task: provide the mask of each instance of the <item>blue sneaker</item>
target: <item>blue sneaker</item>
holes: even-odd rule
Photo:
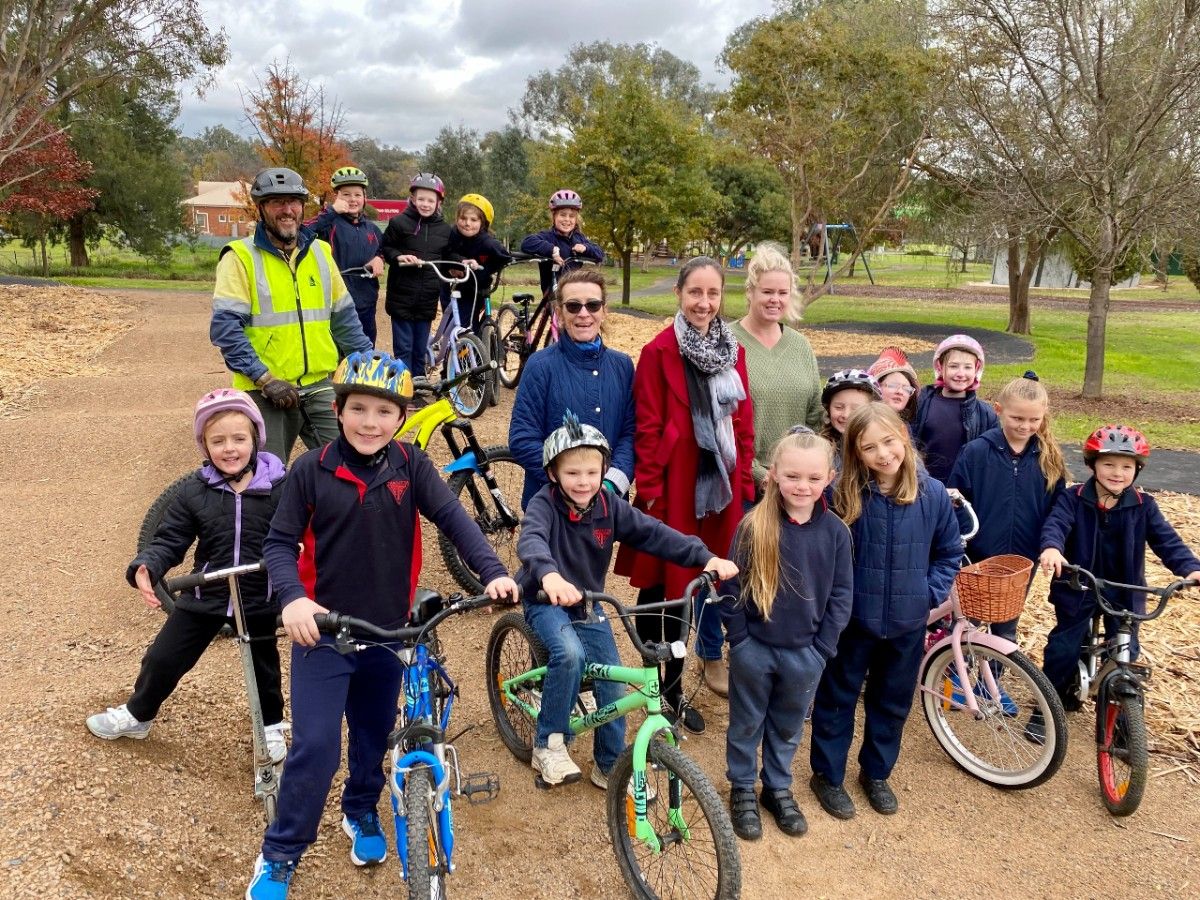
[[[260,854],[256,860],[252,879],[245,893],[245,900],[286,900],[291,880],[295,871],[296,861],[268,861]]]
[[[378,815],[373,810],[352,820],[348,816],[343,816],[342,829],[352,840],[350,855],[352,862],[357,866],[368,866],[380,864],[386,858],[387,846]]]
[[[999,698],[999,705],[1002,712],[1006,717],[1015,718],[1019,712],[1018,706],[1001,686],[999,686],[1000,697]],[[974,690],[976,696],[985,701],[991,701],[990,693],[985,683],[980,682],[975,685]]]

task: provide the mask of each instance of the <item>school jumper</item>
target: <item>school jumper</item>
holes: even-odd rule
[[[431,323],[436,316],[443,283],[428,266],[399,266],[396,259],[403,255],[413,255],[423,260],[456,259],[449,251],[450,226],[443,220],[440,208],[428,217],[422,217],[411,202],[403,212],[389,220],[382,242],[382,254],[389,267],[386,284],[385,308],[392,321],[393,355],[404,362],[415,375],[425,375],[425,363]]]
[[[361,618],[385,629],[406,624],[423,557],[419,514],[452,539],[466,562],[486,583],[507,573],[486,541],[422,450],[393,441],[371,460],[358,454],[343,437],[296,460],[265,544],[265,557],[281,606],[306,596],[327,608]],[[349,736],[347,777],[340,804],[351,821],[375,810],[384,784],[382,762],[395,721],[402,665],[387,649],[375,647],[344,656],[333,649],[332,638],[325,635],[315,649],[292,644],[291,679],[293,742],[281,788],[278,820],[268,829],[261,850],[268,861],[296,860],[314,840],[330,786],[341,760],[341,724],[344,714]]]
[[[513,258],[501,243],[488,232],[482,230],[473,237],[466,237],[460,234],[456,226],[451,228],[447,251],[452,257],[479,262],[481,267],[473,271],[473,277],[457,286],[461,296],[458,301],[459,318],[462,326],[478,332],[479,322],[485,311],[485,299],[489,296],[494,279]],[[444,309],[450,298],[450,288],[443,286],[442,305]]]
[[[605,257],[599,246],[589,240],[579,229],[575,229],[570,236],[565,236],[553,228],[527,236],[520,246],[521,253],[543,257],[551,257],[556,247],[559,251],[563,264],[558,274],[558,278],[580,265],[573,259],[587,259],[601,264]],[[551,262],[541,262],[539,266],[541,290],[544,296],[553,286],[554,275]],[[573,248],[577,244],[583,244],[586,249],[581,253],[576,253]]]
[[[1083,484],[1071,487],[1059,495],[1042,529],[1041,548],[1056,548],[1069,562],[1087,569],[1100,578],[1128,584],[1145,584],[1145,550],[1148,545],[1166,568],[1179,577],[1200,570],[1200,559],[1189,549],[1162,514],[1154,498],[1134,486],[1126,490],[1112,510],[1099,507],[1094,475]],[[1043,671],[1061,695],[1065,695],[1073,684],[1081,647],[1090,630],[1091,621],[1098,607],[1090,589],[1075,590],[1065,581],[1055,579],[1051,584],[1049,598],[1055,609],[1056,624],[1049,634],[1043,658]],[[1107,591],[1105,600],[1115,608],[1145,612],[1147,596],[1139,592]],[[1104,626],[1107,637],[1115,636],[1117,623],[1106,614]],[[1135,623],[1130,648],[1132,659],[1137,657],[1139,648]]]
[[[329,243],[338,268],[342,271],[361,268],[380,254],[383,233],[374,222],[362,215],[337,212],[328,204],[317,216],[305,223],[304,230]],[[365,335],[374,344],[377,336],[376,309],[380,286],[378,277],[364,277],[359,274],[343,275],[346,287],[351,296]]]
[[[927,613],[946,599],[957,573],[961,554],[960,533],[951,502],[942,485],[924,473],[918,473],[919,493],[913,504],[900,505],[881,492],[873,481],[864,489],[862,514],[851,526],[854,551],[854,603],[850,621],[839,639],[837,655],[828,663],[817,690],[812,721],[811,769],[833,785],[843,784],[860,689],[866,681],[864,737],[858,758],[864,777],[874,780],[888,779],[898,757],[902,731],[911,706],[923,649]]]
[[[927,445],[931,439],[930,424],[930,412],[935,394],[940,396],[941,388],[930,385],[923,388],[919,393],[916,414],[909,426],[914,445],[921,453],[926,455],[925,462],[930,475],[944,482],[949,476],[960,449],[987,431],[999,425],[998,417],[991,405],[979,400],[976,391],[967,391],[965,397],[961,399],[961,416],[962,432],[957,436],[952,436],[948,442],[953,445],[951,454],[927,454]],[[945,442],[946,435],[940,435],[940,443]]]
[[[681,535],[605,490],[600,490],[587,512],[577,514],[556,485],[549,484],[541,488],[528,505],[518,542],[518,555],[523,564],[516,577],[520,587],[525,617],[550,652],[534,746],[546,748],[550,734],[559,733],[570,743],[569,720],[585,662],[606,665],[621,665],[611,625],[607,621],[588,623],[585,602],[565,607],[533,602],[545,575],[555,572],[582,591],[603,592],[615,541],[692,566],[701,567],[713,556],[698,538]],[[595,764],[607,774],[624,748],[625,724],[622,717],[597,728],[593,749]],[[596,680],[593,690],[599,709],[616,702],[625,692],[624,684]],[[597,603],[597,612],[613,613]]]

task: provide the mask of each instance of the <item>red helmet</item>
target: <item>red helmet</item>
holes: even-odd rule
[[[576,191],[565,189],[554,192],[549,201],[549,209],[552,211],[562,208],[568,208],[581,209],[583,204],[580,196]]]
[[[1091,466],[1099,455],[1120,455],[1133,457],[1139,471],[1150,454],[1150,446],[1142,433],[1128,426],[1119,424],[1106,424],[1095,430],[1086,440],[1083,445],[1084,460]]]

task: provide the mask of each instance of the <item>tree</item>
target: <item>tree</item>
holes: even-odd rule
[[[194,137],[178,137],[175,150],[182,158],[182,163],[188,173],[186,185],[190,190],[198,181],[249,181],[262,166],[262,157],[255,143],[237,134],[223,125],[210,126]]]
[[[370,195],[381,198],[402,198],[408,196],[409,180],[420,167],[419,155],[401,148],[382,144],[371,138],[363,136],[351,140],[349,144],[350,160],[367,174],[370,184]]]
[[[651,67],[643,61],[630,59],[613,67],[614,83],[599,82],[594,85],[584,115],[568,140],[548,144],[536,167],[544,194],[563,184],[575,187],[585,198],[584,214],[594,237],[600,237],[620,258],[623,272],[622,303],[629,304],[632,255],[640,245],[691,236],[696,224],[718,200],[705,174],[706,148],[699,117],[674,99],[661,95]]]
[[[223,64],[228,54],[224,33],[210,31],[202,19],[199,0],[0,0],[0,24],[4,37],[4,51],[0,56],[0,167],[10,155],[31,149],[62,128],[54,121],[61,106],[92,87],[120,79],[133,71],[152,71],[159,80],[174,83],[194,77],[200,89],[207,85],[211,72]],[[0,180],[0,192],[12,184]]]
[[[985,141],[989,151],[983,158],[996,181],[1017,185],[1041,215],[1077,243],[1083,255],[1092,262],[1083,397],[1102,397],[1106,322],[1114,273],[1136,250],[1139,239],[1149,231],[1194,220],[1198,211],[1196,183],[1200,167],[1200,126],[1195,115],[1200,98],[1200,27],[1195,0],[949,0],[938,18],[941,42],[955,58],[955,87],[969,155]]]
[[[532,140],[519,128],[511,124],[502,130],[488,133],[482,140],[484,180],[484,193],[494,205],[497,220],[492,225],[493,232],[500,238],[515,242],[518,237],[541,229],[545,218],[544,206],[535,217],[528,215],[520,204],[520,197],[532,195],[534,188],[531,170],[531,157],[535,150]]]
[[[712,155],[712,161],[707,170],[710,183],[717,197],[705,230],[705,238],[715,256],[728,258],[734,256],[748,244],[766,240],[786,241],[789,233],[789,210],[784,184],[775,168],[767,161],[755,158],[739,147],[729,144],[715,146]]]
[[[61,130],[48,124],[43,108],[33,108],[20,112],[14,119],[14,126],[30,136],[25,148],[7,153],[0,164],[0,183],[14,186],[0,203],[0,210],[28,246],[40,248],[43,275],[49,275],[47,243],[53,229],[59,228],[74,215],[90,206],[97,192],[83,183],[91,173],[91,165],[80,159]]]
[[[453,199],[465,193],[482,190],[484,179],[484,157],[478,133],[461,125],[457,127],[444,126],[433,141],[427,145],[422,156],[422,170],[435,173],[441,178],[446,186],[448,199]]]
[[[246,119],[254,129],[259,140],[264,161],[270,166],[285,166],[299,173],[317,203],[324,202],[330,192],[330,177],[335,170],[349,160],[350,152],[343,140],[344,109],[336,98],[327,98],[323,87],[303,78],[287,58],[283,63],[274,60],[267,68],[265,76],[258,79],[256,88],[243,91],[242,102]]]
[[[721,60],[735,77],[718,119],[743,145],[775,166],[787,187],[790,209],[793,261],[798,264],[806,233],[813,222],[852,220],[866,246],[911,182],[912,162],[925,139],[938,73],[937,56],[921,43],[914,2],[907,0],[846,0],[830,4],[798,5],[771,18],[753,21],[729,39]],[[805,307],[825,291],[809,287],[802,302]]]

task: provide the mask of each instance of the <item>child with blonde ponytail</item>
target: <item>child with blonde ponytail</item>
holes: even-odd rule
[[[756,840],[762,832],[755,789],[759,771],[757,756],[762,747],[762,803],[786,835],[804,835],[808,825],[791,792],[791,765],[802,736],[804,720],[826,661],[836,653],[839,637],[849,618],[853,599],[850,531],[827,506],[822,493],[834,475],[832,443],[800,425],[780,439],[771,452],[762,501],[742,520],[733,541],[731,557],[736,560],[742,575],[722,586],[734,599],[722,608],[729,639],[730,716],[726,752],[733,828],[741,839]]]

